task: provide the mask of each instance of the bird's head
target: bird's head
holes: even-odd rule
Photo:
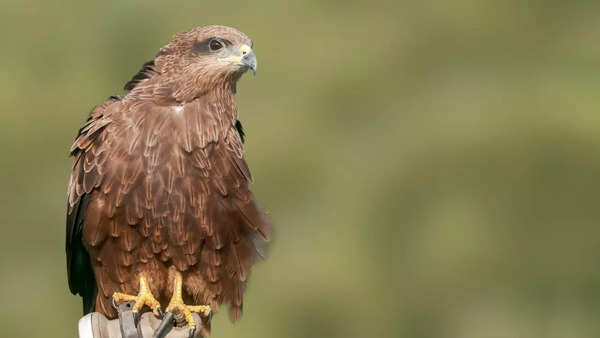
[[[140,70],[125,86],[125,90],[132,92],[132,97],[146,97],[156,99],[175,100],[179,102],[186,102],[212,91],[219,95],[235,92],[237,80],[249,69],[256,73],[257,65],[256,57],[252,49],[253,43],[246,35],[235,28],[215,25],[195,28],[175,35],[169,43],[160,49],[154,60],[146,63]]]
[[[242,74],[251,69],[256,74],[257,66],[256,57],[252,49],[253,43],[245,34],[234,28],[225,26],[206,26],[197,28],[175,35],[171,41],[161,49],[154,61],[153,66],[158,73],[164,74],[173,79],[181,79],[189,91],[193,87],[200,92],[209,88],[219,88],[226,87],[235,91],[235,84]]]

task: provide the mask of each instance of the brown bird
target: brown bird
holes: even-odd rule
[[[256,258],[262,256],[262,246],[270,237],[270,225],[248,188],[251,178],[242,147],[244,135],[234,98],[237,80],[249,69],[256,71],[256,61],[252,41],[242,32],[226,26],[205,26],[178,34],[125,85],[126,95],[112,97],[92,110],[88,120],[80,130],[70,152],[75,160],[68,190],[66,241],[68,279],[71,292],[82,296],[84,313],[97,311],[113,319],[117,314],[111,302],[135,301],[134,312],[141,312],[146,305],[158,315],[161,304],[168,304],[165,310],[185,313],[190,329],[196,328],[190,312],[198,312],[205,318],[222,303],[229,304],[232,319],[236,321],[241,316],[244,292],[251,267]]]

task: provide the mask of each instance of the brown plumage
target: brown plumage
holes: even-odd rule
[[[221,303],[228,303],[234,320],[241,315],[244,291],[251,266],[261,251],[262,244],[269,239],[270,226],[248,187],[251,177],[242,148],[242,132],[234,99],[237,81],[246,70],[256,65],[244,57],[243,63],[231,61],[245,56],[247,51],[239,46],[252,46],[250,39],[238,30],[222,26],[208,26],[194,29],[177,35],[125,85],[128,94],[122,97],[113,97],[93,109],[87,122],[81,129],[71,149],[75,161],[68,191],[67,237],[66,246],[70,291],[83,297],[84,312],[98,311],[113,319],[117,314],[110,304],[114,292],[136,293],[138,288],[138,274],[146,274],[152,292],[161,303],[165,305],[171,295],[169,269],[175,269],[183,274],[184,301],[189,304],[207,304],[216,310]]]

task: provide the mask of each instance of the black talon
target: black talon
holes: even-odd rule
[[[141,318],[141,313],[139,312],[133,312],[133,316],[135,325],[137,326]]]
[[[166,312],[162,318],[162,320],[157,329],[154,333],[152,337],[155,338],[161,338],[165,337],[172,328],[174,324],[173,319],[173,313],[171,312]]]
[[[161,317],[161,320],[164,316],[164,312],[163,312],[161,307],[160,306],[156,309],[157,311],[160,319]]]
[[[189,338],[193,338],[195,333],[195,329],[190,329],[189,332]]]

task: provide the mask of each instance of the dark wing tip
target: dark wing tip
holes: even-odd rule
[[[67,213],[66,236],[67,275],[70,292],[74,294],[79,294],[82,298],[84,315],[94,310],[97,291],[97,287],[89,255],[83,244],[82,238],[83,224],[89,201],[89,196],[84,193],[71,211]]]
[[[130,91],[135,88],[138,84],[144,80],[148,79],[156,73],[154,59],[145,63],[142,67],[131,79],[131,80],[126,83],[123,90]]]
[[[245,141],[245,132],[241,123],[241,121],[237,120],[236,119],[235,127],[239,134],[242,142],[243,144]]]

